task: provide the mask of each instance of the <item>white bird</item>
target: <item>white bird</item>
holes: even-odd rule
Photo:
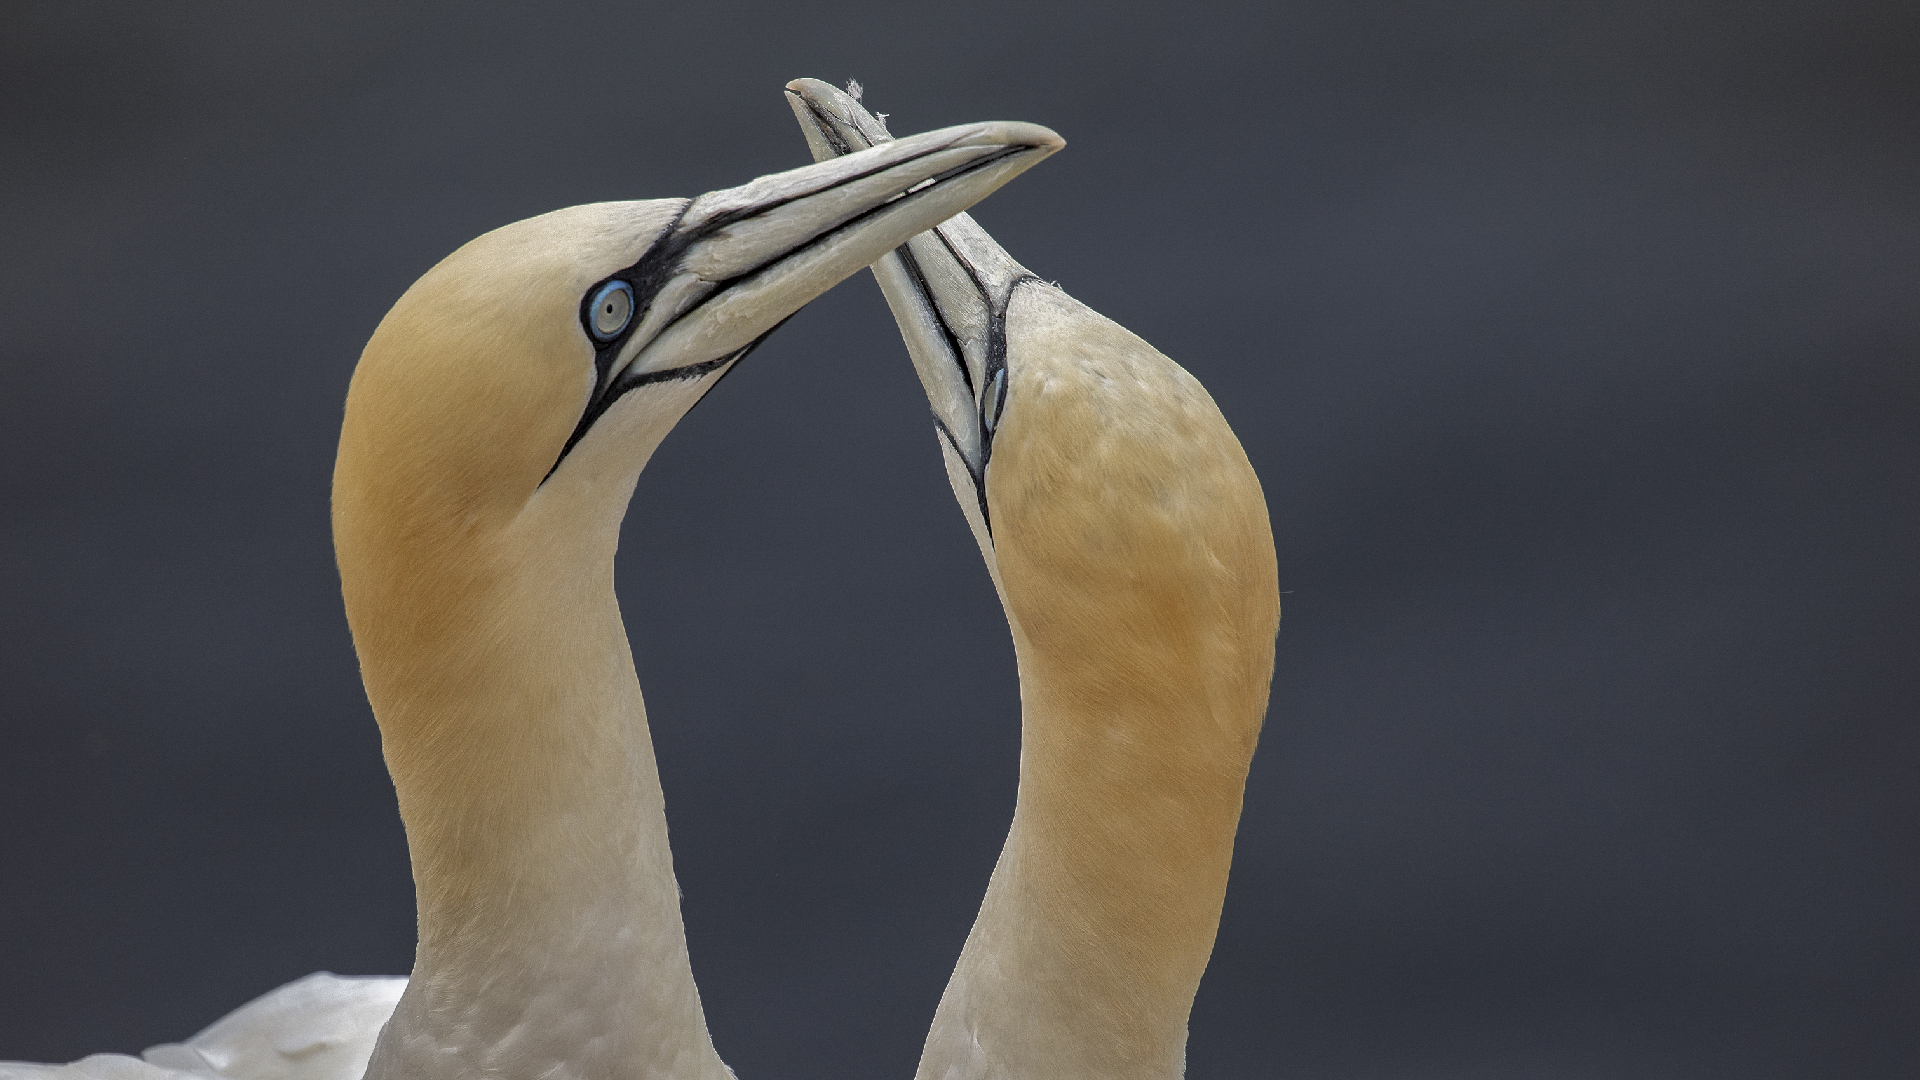
[[[1216,934],[1248,767],[1267,706],[1279,612],[1275,556],[1265,502],[1250,463],[1210,396],[1192,376],[1131,333],[1034,277],[964,214],[914,239],[873,267],[930,401],[948,476],[993,577],[1015,641],[1023,713],[1018,795],[1010,833],[924,1046],[918,1080],[1165,1080],[1183,1075],[1188,1014]],[[813,79],[788,84],[789,98],[817,160],[892,144],[883,124],[850,95]]]
[[[423,275],[385,316],[364,351],[350,386],[334,484],[334,530],[347,612],[407,834],[417,895],[419,940],[411,981],[309,977],[249,1005],[186,1043],[157,1048],[144,1060],[101,1054],[70,1066],[0,1065],[0,1077],[126,1080],[215,1076],[256,1080],[417,1080],[495,1076],[532,1080],[727,1080],[711,1042],[690,968],[649,729],[612,582],[619,527],[640,472],[665,434],[739,360],[799,307],[899,243],[969,205],[1063,145],[1048,129],[1000,122],[951,128],[696,198],[576,206],[510,225],[473,240]]]

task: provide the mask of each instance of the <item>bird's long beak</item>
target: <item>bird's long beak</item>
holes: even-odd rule
[[[990,122],[941,129],[695,198],[641,261],[622,275],[633,285],[634,324],[603,373],[602,386],[727,357],[750,346],[810,300],[913,235],[961,211],[1065,144],[1053,131],[1030,123]]]
[[[984,487],[994,431],[1007,400],[1005,313],[1015,287],[1035,279],[966,214],[958,214],[937,227],[914,237],[874,264],[873,270],[899,326],[943,436],[974,486],[984,547],[990,534]],[[876,147],[900,146],[908,140],[894,141],[880,121],[849,94],[819,80],[801,79],[787,85],[787,96],[817,161],[854,159]]]

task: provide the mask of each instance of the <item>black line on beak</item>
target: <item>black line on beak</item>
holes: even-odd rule
[[[854,151],[850,144],[840,133],[834,118],[809,97],[787,91],[788,96],[800,101],[814,117],[816,127],[835,151],[837,156],[844,156]]]

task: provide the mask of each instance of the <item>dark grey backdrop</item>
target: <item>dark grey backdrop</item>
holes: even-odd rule
[[[1291,3],[1116,5],[553,4],[537,15],[473,4],[9,3],[0,21],[0,185],[0,1056],[58,1060],[182,1037],[259,992],[311,970],[404,973],[413,942],[406,852],[342,619],[327,535],[327,486],[340,403],[357,350],[389,303],[440,255],[497,224],[579,201],[696,194],[807,160],[779,90],[790,77],[861,78],[900,132],[993,117],[1052,124],[1071,145],[978,212],[1018,258],[1190,366],[1220,400],[1267,485],[1287,594],[1273,707],[1255,768],[1219,945],[1193,1015],[1194,1077],[1910,1078],[1920,1066],[1920,741],[1914,728],[1920,387],[1920,11],[1909,2]],[[662,761],[694,960],[720,1050],[745,1078],[906,1076],[1005,829],[1018,754],[1012,654],[988,582],[945,484],[918,385],[865,274],[805,310],[681,426],[642,480],[621,553],[620,585]]]

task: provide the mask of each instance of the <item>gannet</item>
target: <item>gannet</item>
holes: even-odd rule
[[[947,475],[995,582],[1015,643],[1022,704],[1022,746],[1014,821],[975,922],[935,1014],[917,1080],[1165,1080],[1183,1075],[1188,1014],[1216,934],[1248,767],[1267,706],[1279,612],[1275,553],[1262,490],[1242,448],[1200,382],[1139,338],[1027,272],[964,213],[913,239],[873,267],[930,401]],[[890,143],[884,125],[848,94],[813,79],[788,84],[789,99],[817,161]]]
[[[349,389],[332,495],[334,530],[347,614],[407,833],[418,904],[419,940],[411,981],[309,977],[246,1007],[189,1042],[157,1048],[145,1060],[101,1054],[70,1066],[0,1065],[0,1076],[151,1080],[209,1075],[256,1080],[414,1080],[499,1076],[525,1080],[724,1080],[691,975],[649,729],[613,586],[613,556],[629,498],[652,451],[687,410],[797,308],[912,235],[963,209],[1063,145],[1051,131],[1030,124],[990,123],[949,128],[700,197],[576,206],[505,226],[468,243],[427,272],[387,313],[364,350]]]

